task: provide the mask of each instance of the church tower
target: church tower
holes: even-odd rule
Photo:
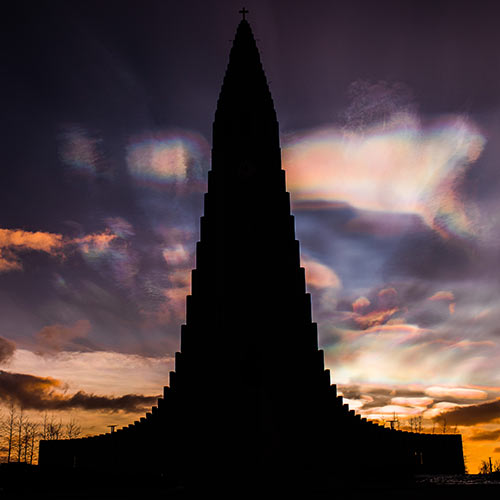
[[[196,252],[196,268],[192,273],[192,293],[187,298],[186,324],[182,328],[181,350],[176,356],[175,372],[171,373],[170,390],[175,393],[184,412],[182,420],[190,423],[186,430],[186,437],[192,447],[189,461],[194,455],[200,457],[202,468],[214,461],[214,449],[224,469],[237,458],[246,462],[246,467],[273,468],[300,456],[307,461],[307,451],[318,416],[320,394],[330,389],[329,371],[324,369],[323,352],[318,349],[316,324],[312,322],[310,294],[306,293],[304,268],[300,267],[299,243],[295,238],[294,219],[290,212],[290,197],[285,185],[285,173],[281,165],[278,121],[256,44],[249,24],[244,18],[237,28],[213,123],[212,163]]]

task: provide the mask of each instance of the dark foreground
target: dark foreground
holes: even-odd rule
[[[70,500],[140,499],[151,498],[165,499],[204,498],[229,498],[233,499],[248,498],[260,499],[269,496],[276,498],[318,498],[347,499],[368,498],[433,500],[471,498],[476,499],[500,497],[500,477],[474,475],[420,476],[412,478],[384,480],[383,479],[341,478],[322,485],[299,483],[292,477],[280,484],[262,485],[230,483],[210,484],[200,484],[194,489],[188,490],[158,477],[131,477],[129,473],[125,477],[117,473],[103,475],[99,477],[69,470],[63,471],[43,471],[39,467],[20,464],[0,464],[0,499],[31,499],[36,498]]]

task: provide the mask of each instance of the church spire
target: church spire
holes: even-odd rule
[[[213,144],[214,148],[219,147],[221,138],[229,139],[224,143],[223,148],[232,147],[239,150],[267,142],[266,137],[274,141],[278,141],[278,126],[273,102],[264,71],[261,63],[260,56],[252,30],[247,20],[243,18],[239,23],[230,53],[229,60],[218,101],[215,117]]]

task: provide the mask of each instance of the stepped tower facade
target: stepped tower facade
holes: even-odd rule
[[[176,366],[170,385],[181,397],[186,408],[196,405],[216,405],[218,415],[206,415],[204,422],[192,425],[202,433],[194,442],[204,442],[207,436],[219,443],[219,448],[227,447],[227,456],[236,456],[242,448],[247,457],[254,455],[253,463],[283,461],[308,446],[322,393],[330,389],[330,376],[324,368],[322,351],[318,350],[317,329],[311,318],[311,299],[306,290],[304,269],[300,267],[299,242],[295,239],[294,220],[290,212],[290,197],[285,188],[285,173],[281,166],[278,122],[257,47],[248,22],[243,19],[237,29],[217,107],[213,129],[212,170],[209,174],[199,241],[196,251],[196,268],[192,273],[192,293],[187,299],[187,320],[182,329],[181,352],[176,355]],[[210,456],[213,442],[205,448]]]

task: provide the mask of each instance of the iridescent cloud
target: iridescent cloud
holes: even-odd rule
[[[132,138],[128,147],[126,159],[129,170],[135,180],[141,185],[158,189],[162,189],[166,186],[177,183],[183,183],[189,179],[189,189],[199,189],[206,182],[202,178],[203,166],[208,156],[207,153],[209,149],[207,142],[201,135],[193,132],[181,131],[177,132],[157,132]]]
[[[164,258],[168,265],[177,266],[181,264],[185,264],[189,261],[190,257],[190,253],[183,244],[179,243],[178,244],[164,248],[162,253]]]
[[[396,213],[414,213],[422,217],[425,222],[443,236],[456,235],[469,236],[474,233],[474,226],[471,220],[472,207],[465,204],[459,189],[460,182],[466,169],[473,164],[481,154],[486,139],[472,121],[462,116],[449,117],[433,124],[423,126],[414,115],[406,113],[392,115],[389,121],[366,128],[362,131],[348,131],[330,127],[288,136],[284,150],[284,165],[287,171],[288,187],[300,209],[300,202],[345,202],[358,209]]]
[[[486,399],[488,395],[485,391],[477,389],[469,388],[457,387],[453,387],[431,386],[426,389],[426,394],[435,398],[471,399],[471,400]]]

